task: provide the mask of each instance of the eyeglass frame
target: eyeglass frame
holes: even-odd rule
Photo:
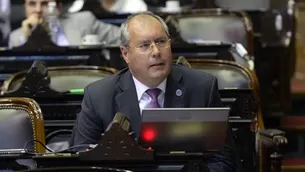
[[[163,47],[161,46],[157,46],[161,43],[156,43],[157,40],[158,41],[159,41],[163,38],[159,39],[158,39],[155,41],[153,41],[151,43],[150,41],[149,46],[146,51],[148,52],[141,52],[140,50],[140,46],[144,45],[142,44],[147,44],[149,43],[142,43],[140,45],[136,46],[132,46],[128,45],[128,47],[133,48],[134,48],[141,54],[151,53],[152,51],[152,47],[153,45],[157,47],[158,48],[169,48],[171,46],[170,41],[171,43],[171,39],[167,38],[166,38],[165,42],[166,41],[165,45]],[[167,44],[169,45],[166,45]]]

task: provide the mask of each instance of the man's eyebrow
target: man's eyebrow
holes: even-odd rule
[[[141,41],[138,42],[142,44],[145,43],[150,43],[152,41],[148,40],[143,40]]]
[[[35,1],[31,0],[27,2],[30,4],[36,3],[36,1]]]
[[[155,39],[156,40],[166,39],[166,37],[164,36],[162,36]]]
[[[165,36],[161,36],[156,38],[153,40],[155,41],[163,39],[167,39],[166,38]],[[146,42],[151,42],[151,40],[144,40],[140,41],[145,43]]]

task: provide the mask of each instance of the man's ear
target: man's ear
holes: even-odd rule
[[[122,46],[120,46],[120,50],[123,57],[123,58],[127,64],[129,63],[128,54],[128,47]]]

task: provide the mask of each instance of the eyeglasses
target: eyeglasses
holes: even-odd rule
[[[151,53],[153,49],[153,45],[155,45],[158,49],[163,48],[169,48],[170,46],[170,41],[172,40],[168,39],[159,39],[159,40],[148,43],[144,43],[134,47],[137,51],[138,52],[142,54]]]

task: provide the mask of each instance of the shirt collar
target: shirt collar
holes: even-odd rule
[[[138,80],[133,76],[131,77],[133,77],[133,81],[134,81],[137,93],[138,101],[140,101],[142,97],[142,96],[146,90],[151,89],[145,85]],[[164,94],[166,89],[167,78],[165,78],[160,85],[157,86],[157,88],[161,89]]]

